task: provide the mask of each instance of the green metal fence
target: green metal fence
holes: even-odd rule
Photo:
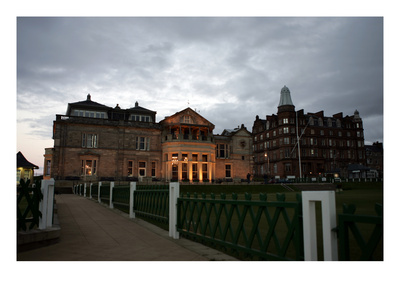
[[[102,184],[100,187],[100,200],[101,202],[109,205],[110,203],[110,185],[108,184]]]
[[[158,222],[162,224],[168,224],[169,216],[169,190],[168,185],[162,186],[161,185],[153,186],[153,189],[149,189],[148,186],[142,186],[138,185],[134,193],[134,201],[133,210],[136,215],[142,218],[149,219]]]
[[[92,198],[93,198],[97,199],[98,197],[98,184],[92,184],[91,189],[91,194]]]
[[[121,186],[114,186],[113,191],[112,197],[112,201],[114,206],[114,208],[118,209],[126,213],[129,213],[130,197],[129,192],[130,194],[130,186],[123,185]]]
[[[39,209],[39,202],[43,200],[43,195],[41,191],[41,181],[36,181],[34,187],[30,185],[30,179],[25,182],[22,178],[20,184],[17,188],[17,231],[22,230],[26,231],[28,229],[27,225],[29,224],[29,230],[39,226],[39,219],[43,216]]]
[[[204,193],[200,199],[196,194],[192,197],[188,196],[178,198],[178,232],[183,236],[190,237],[196,241],[203,242],[221,247],[223,251],[244,259],[273,260],[304,260],[301,211],[301,198],[299,194],[296,202],[285,202],[285,195],[277,195],[277,201],[267,201],[267,194],[260,194],[259,200],[251,200],[251,194],[245,194],[245,200],[238,200],[238,195],[233,193],[231,200],[226,199],[226,195],[222,193],[219,200],[212,193],[209,199]]]
[[[356,207],[353,205],[349,205],[343,204],[343,213],[338,215],[338,228],[337,226],[339,245],[339,260],[349,261],[360,260],[360,261],[369,260],[383,260],[383,208],[381,204],[376,204],[375,206],[376,216],[358,215],[355,214]]]

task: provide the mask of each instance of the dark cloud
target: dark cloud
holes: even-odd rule
[[[327,116],[339,112],[350,115],[357,109],[364,120],[366,141],[383,141],[383,18],[299,18],[263,17],[215,18],[201,17],[195,18],[179,17],[149,18],[145,17],[35,18],[17,18],[17,97],[18,119],[32,118],[40,122],[44,115],[65,114],[68,102],[83,101],[90,92],[93,100],[111,106],[132,107],[137,99],[145,107],[158,111],[158,121],[190,105],[216,125],[216,133],[220,133],[224,128],[233,128],[243,123],[250,130],[256,115],[261,116],[276,113],[281,89],[286,84],[291,91],[293,102],[297,109],[313,112],[324,110]],[[47,120],[40,131],[29,131],[25,134],[36,134],[44,138],[46,129],[51,134],[51,123]],[[44,148],[52,145],[52,139],[44,139]]]

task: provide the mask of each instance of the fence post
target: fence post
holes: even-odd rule
[[[134,202],[134,193],[136,189],[136,182],[131,182],[130,185],[130,190],[129,207],[129,217],[131,218],[135,218],[135,214],[133,210]]]
[[[321,203],[322,223],[324,256],[324,260],[329,261],[338,261],[337,236],[333,229],[336,228],[336,214],[335,191],[302,191],[302,198],[303,219],[304,241],[304,257],[306,261],[314,261],[318,259],[317,250],[316,223],[315,202],[320,201]]]
[[[89,190],[89,198],[92,199],[92,187],[93,183],[90,183]]]
[[[113,194],[114,182],[110,182],[110,193],[109,206],[112,210],[114,207],[112,199]]]
[[[84,189],[83,196],[86,197],[87,184],[85,181],[84,185]]]
[[[98,184],[98,202],[101,203],[101,187],[102,183],[100,181]]]
[[[48,227],[52,227],[53,213],[54,190],[54,178],[47,180],[42,180],[41,183],[41,191],[43,195],[43,199],[42,200],[39,204],[39,210],[41,211],[42,215],[42,216],[39,220],[39,229],[45,229]]]
[[[177,230],[177,200],[179,196],[179,182],[171,182],[169,185],[169,236],[175,239],[179,239],[179,233]]]

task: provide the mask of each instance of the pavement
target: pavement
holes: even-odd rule
[[[115,209],[111,209],[96,201],[72,194],[56,195],[57,212],[60,228],[60,237],[58,243],[30,250],[17,253],[17,261],[215,261],[235,261],[236,259],[216,250],[183,238],[174,240],[169,236],[167,231],[137,218],[131,220],[128,215]]]

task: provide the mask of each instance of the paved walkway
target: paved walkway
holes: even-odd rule
[[[117,210],[112,210],[97,202],[77,195],[64,194],[56,196],[58,216],[61,231],[59,243],[23,252],[17,254],[17,261],[197,261],[220,260],[236,260],[231,257],[215,250],[183,238],[175,240],[168,236],[168,232],[144,221],[139,219],[129,219],[127,215]]]

